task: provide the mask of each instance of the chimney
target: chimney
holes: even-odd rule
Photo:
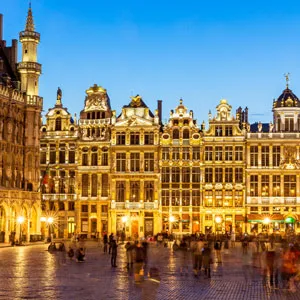
[[[3,14],[0,14],[0,41],[4,40],[3,39]]]
[[[13,66],[15,72],[17,61],[17,53],[18,41],[16,39],[12,39],[12,44],[11,55],[10,59],[11,57],[11,66]]]
[[[158,113],[159,121],[161,124],[162,120],[162,100],[157,100],[157,105]]]

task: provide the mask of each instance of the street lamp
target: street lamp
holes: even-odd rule
[[[50,241],[51,242],[53,241],[52,230],[52,224],[54,220],[53,217],[48,217],[47,220],[49,233]]]
[[[19,216],[17,219],[17,221],[20,225],[19,241],[19,245],[23,244],[22,243],[22,225],[25,219],[23,216]]]
[[[173,225],[172,225],[175,220],[175,218],[172,214],[169,218],[170,224],[170,234],[172,234]]]
[[[123,243],[124,243],[126,237],[125,230],[126,225],[128,218],[128,216],[124,215],[126,216],[122,216],[121,220],[123,224],[123,230],[121,234],[121,238]]]

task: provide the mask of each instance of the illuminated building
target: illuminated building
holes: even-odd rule
[[[35,31],[31,8],[29,8],[26,23],[25,30],[20,32],[19,36],[22,47],[22,61],[17,64],[17,40],[12,40],[12,46],[7,46],[3,36],[2,15],[0,15],[0,150],[0,242],[8,242],[12,240],[36,240],[40,238],[40,226],[39,159],[39,134],[42,105],[42,98],[38,96],[39,78],[41,71],[41,66],[37,61],[37,49],[40,39],[40,34]]]

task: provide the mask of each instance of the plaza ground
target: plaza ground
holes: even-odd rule
[[[8,247],[0,249],[0,299],[8,300],[13,299],[78,299],[82,300],[115,299],[174,299],[178,300],[199,299],[244,299],[300,299],[300,290],[294,293],[284,289],[271,289],[263,280],[261,269],[253,267],[250,252],[246,255],[242,255],[240,245],[223,253],[223,264],[212,264],[212,278],[208,279],[202,275],[198,278],[193,277],[191,261],[189,265],[189,274],[182,276],[179,272],[181,261],[178,253],[169,248],[161,247],[151,244],[149,248],[149,267],[156,267],[160,274],[160,280],[150,280],[146,277],[145,281],[139,284],[134,283],[133,274],[126,269],[125,250],[123,245],[119,245],[118,249],[117,268],[111,268],[109,254],[104,254],[101,247],[95,242],[87,242],[87,260],[83,263],[77,263],[73,260],[68,259],[63,253],[59,252],[52,254],[48,253],[46,244],[18,247]]]

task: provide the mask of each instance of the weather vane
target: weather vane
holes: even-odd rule
[[[290,77],[290,73],[285,73],[284,76],[286,80],[286,86],[288,89],[289,85]]]

